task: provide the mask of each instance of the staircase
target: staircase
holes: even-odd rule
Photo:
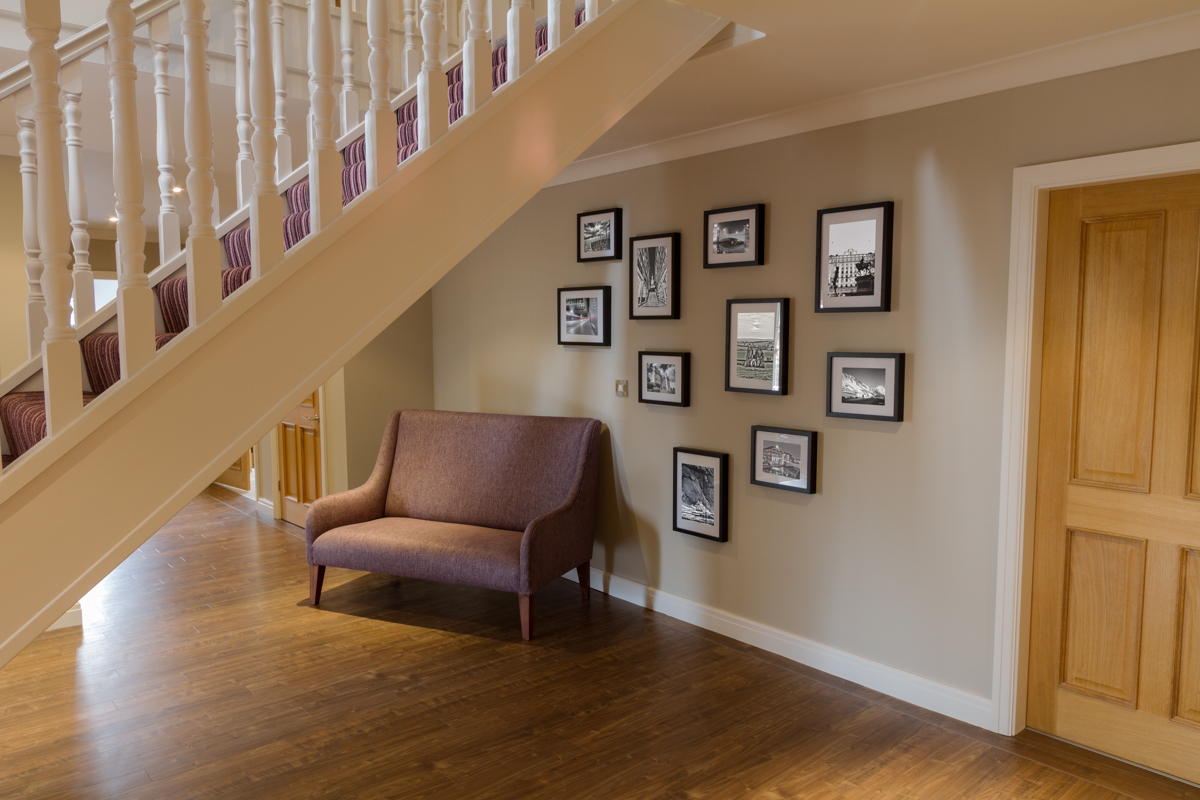
[[[1,403],[24,421],[22,443],[6,442],[13,460],[0,475],[0,564],[6,566],[0,608],[0,665],[6,662],[132,552],[243,452],[435,284],[442,276],[722,28],[722,21],[669,0],[619,0],[601,12],[601,0],[587,0],[574,25],[563,0],[550,0],[550,17],[540,34],[528,0],[468,0],[466,48],[448,59],[439,58],[440,1],[422,0],[420,72],[404,92],[388,98],[386,75],[390,53],[386,0],[366,0],[372,97],[364,120],[332,138],[332,23],[329,0],[309,1],[310,128],[314,133],[307,163],[275,183],[267,0],[234,2],[249,13],[245,91],[249,96],[254,178],[240,210],[214,227],[203,224],[211,196],[211,126],[232,124],[232,115],[207,113],[203,0],[181,0],[184,57],[188,64],[187,137],[192,224],[185,249],[142,278],[141,165],[133,90],[132,28],[148,14],[171,14],[172,0],[112,0],[106,30],[80,33],[107,39],[112,74],[120,273],[118,300],[71,326],[67,315],[73,275],[68,269],[70,228],[56,115],[57,0],[25,3],[33,101],[16,103],[36,120],[37,224],[41,281],[31,280],[31,299],[44,294],[45,334],[42,350],[0,385]],[[508,19],[504,41],[485,30],[489,3],[493,20]],[[0,91],[17,84],[10,73],[0,77]],[[36,437],[43,408],[46,434]]]

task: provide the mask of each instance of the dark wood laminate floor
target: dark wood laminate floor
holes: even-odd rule
[[[1200,790],[1033,733],[1010,739],[981,731],[708,632],[597,593],[582,606],[576,585],[562,580],[539,592],[534,641],[520,641],[515,597],[499,593],[329,569],[322,608],[308,608],[303,546],[298,529],[262,518],[241,497],[216,487],[201,495],[102,583],[88,599],[86,627],[46,633],[0,671],[0,797],[54,798],[607,798],[711,799],[724,798],[988,798],[1200,798]]]

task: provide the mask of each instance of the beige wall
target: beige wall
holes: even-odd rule
[[[611,461],[593,566],[984,697],[990,695],[1012,169],[1018,166],[1200,139],[1200,65],[1200,53],[1194,52],[557,187],[543,191],[434,288],[434,356],[437,407],[448,409],[595,416],[610,426]],[[814,314],[813,307],[816,211],[821,208],[887,199],[896,201],[893,312],[884,314]],[[627,235],[682,231],[682,320],[627,321],[628,264],[580,265],[574,259],[576,212],[623,206]],[[792,391],[782,398],[723,392],[724,305],[728,297],[787,296],[793,300]],[[826,354],[830,351],[902,351],[908,354],[906,419],[899,424],[827,418],[824,413]],[[721,545],[671,531],[671,457],[677,444],[731,454],[730,541]],[[749,485],[749,436],[754,423],[818,430],[821,434],[817,495],[807,496]],[[703,210],[753,202],[767,203],[767,266],[706,271],[700,268]],[[606,283],[614,288],[613,347],[606,349],[556,346],[555,303],[557,287]],[[692,354],[692,408],[676,409],[638,404],[633,390],[638,349],[688,349]],[[629,379],[632,397],[616,398],[614,379]]]
[[[27,291],[22,233],[22,216],[20,162],[18,157],[0,156],[0,262],[3,266],[0,270],[0,377],[6,375],[27,360],[24,305]]]

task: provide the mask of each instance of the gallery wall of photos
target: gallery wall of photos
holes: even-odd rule
[[[817,250],[814,267],[815,314],[890,312],[894,202],[884,201],[817,211]],[[577,214],[577,262],[628,262],[628,318],[632,325],[643,319],[681,319],[681,231],[630,237],[625,248],[623,209],[613,208]],[[789,394],[790,339],[793,311],[790,297],[728,298],[724,323],[724,391],[781,396]],[[826,361],[825,388],[826,416],[901,423],[904,413],[905,354],[893,352],[829,352]],[[721,542],[728,541],[729,454],[680,446],[673,448],[673,530]],[[755,485],[808,494],[816,493],[818,431],[752,425],[750,431],[750,482]],[[702,233],[704,270],[765,266],[766,204],[754,204],[704,211]],[[611,285],[558,288],[558,343],[562,346],[611,346],[614,298]],[[690,351],[647,350],[637,353],[637,402],[686,408],[693,403]],[[688,280],[704,280],[702,271]]]

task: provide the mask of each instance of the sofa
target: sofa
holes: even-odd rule
[[[319,605],[326,566],[493,589],[518,594],[522,639],[531,639],[535,591],[575,567],[585,602],[589,596],[589,567],[596,523],[600,423],[594,419],[502,415],[405,409],[391,413],[373,472],[364,486],[315,500],[306,517],[306,551],[310,574],[310,604]]]

